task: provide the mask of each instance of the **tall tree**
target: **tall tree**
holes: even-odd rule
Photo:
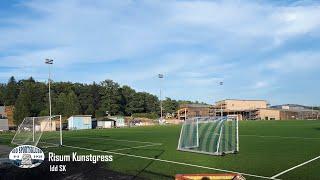
[[[101,105],[101,94],[100,94],[102,87],[97,84],[94,81],[93,83],[90,87],[89,89],[90,93],[92,96],[93,100],[93,104],[92,104],[94,108],[95,109],[99,109]]]
[[[125,86],[121,87],[121,105],[122,111],[123,111],[125,115],[132,115],[132,111],[133,112],[130,106],[130,101],[131,103],[133,99],[135,94],[136,94],[135,90],[134,90],[128,86]]]
[[[45,84],[37,82],[36,83],[32,77],[28,78],[30,79],[19,81],[20,87],[21,89],[17,100],[15,103],[15,114],[18,119],[16,120],[19,121],[23,119],[23,118],[19,116],[23,115],[26,117],[25,115],[34,116],[34,117],[39,116],[41,111],[42,112],[45,108],[44,100],[46,93],[46,88]],[[24,112],[28,110],[28,113]],[[21,115],[17,115],[18,112]]]
[[[55,110],[57,114],[60,114],[66,117],[79,114],[80,110],[80,104],[76,95],[73,91],[71,91],[67,94],[64,93],[60,93],[56,100],[55,105]]]
[[[143,92],[145,103],[145,111],[146,113],[157,112],[155,113],[160,113],[159,102],[158,98],[154,95],[144,92]]]
[[[177,111],[179,106],[179,103],[175,100],[173,100],[167,97],[162,103],[163,105],[163,109],[164,113],[173,113]]]
[[[16,81],[14,77],[12,75],[9,80],[4,93],[4,99],[5,103],[4,104],[8,106],[13,105],[14,105],[16,101],[19,94],[19,89]]]
[[[86,114],[86,112],[89,106],[93,104],[93,99],[92,95],[89,90],[91,88],[88,85],[84,84],[75,84],[75,93],[77,96],[79,100],[80,106],[80,113],[82,114]]]
[[[86,115],[93,115],[95,118],[95,110],[93,105],[91,104],[89,104],[85,112]]]
[[[106,80],[101,83],[102,87],[101,92],[100,92],[102,97],[101,98],[101,106],[100,111],[109,111],[107,112],[111,115],[123,114],[124,113],[120,111],[121,109],[121,105],[120,103],[121,99],[120,88],[119,84],[114,82],[111,80]]]
[[[55,99],[53,108],[55,113],[56,114],[60,114],[64,116],[65,114],[65,104],[67,100],[67,95],[64,93],[60,93]]]
[[[6,85],[4,84],[0,84],[0,104],[1,106],[4,105],[4,101],[5,103],[4,98],[5,94],[4,96],[5,92]]]
[[[24,86],[21,90],[18,96],[17,100],[15,104],[14,115],[13,117],[16,125],[20,124],[25,117],[29,117],[31,114],[31,95],[30,95],[28,87]]]
[[[76,95],[72,90],[71,92],[69,92],[67,96],[67,100],[65,104],[65,113],[63,113],[67,116],[75,115],[79,114],[80,110],[80,104],[78,99]]]
[[[134,93],[132,100],[128,103],[128,107],[127,110],[130,114],[137,113],[143,113],[147,112],[145,110],[145,97],[143,93],[139,92],[135,94]]]

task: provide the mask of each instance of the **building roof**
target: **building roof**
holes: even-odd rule
[[[105,118],[103,119],[97,119],[97,121],[109,121],[116,122],[116,120],[112,119]]]
[[[265,101],[267,100],[257,99],[226,99],[224,100],[228,100],[241,101]]]
[[[180,108],[187,108],[185,107],[190,108],[207,108],[212,106],[213,105],[199,104],[184,104],[180,105]]]
[[[312,109],[312,107],[302,105],[296,104],[283,104],[281,105],[275,105],[270,107],[275,108],[283,109],[281,108],[284,106],[288,106],[290,108],[295,108],[308,109]]]
[[[318,110],[304,109],[282,109],[276,108],[270,107],[272,108],[257,108],[257,110],[263,109],[268,110],[275,110],[283,112],[313,112],[311,111],[315,112],[318,112]]]
[[[255,99],[257,100],[251,99],[225,99],[223,100],[217,101],[216,103],[223,101],[231,100],[234,101],[261,101],[268,102],[265,100],[259,100]]]

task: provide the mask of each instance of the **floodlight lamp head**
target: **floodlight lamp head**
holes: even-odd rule
[[[164,77],[163,74],[158,74],[158,78],[163,78]]]
[[[45,63],[48,64],[53,64],[53,60],[51,59],[45,59]]]

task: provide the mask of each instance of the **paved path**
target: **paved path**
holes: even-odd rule
[[[13,148],[6,145],[0,145],[0,158],[8,158],[10,152],[11,152],[12,149]]]

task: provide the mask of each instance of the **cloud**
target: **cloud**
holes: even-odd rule
[[[318,71],[320,67],[320,53],[307,51],[308,52],[295,52],[286,54],[268,62],[266,66],[268,69],[281,73],[297,73],[297,72],[301,73],[315,70]]]
[[[292,74],[298,71],[305,74],[319,70],[319,57],[320,23],[320,4],[303,2],[297,3],[284,3],[279,4],[266,1],[137,1],[127,0],[119,1],[55,0],[51,1],[29,0],[15,6],[20,13],[11,13],[0,18],[1,25],[0,30],[0,65],[13,68],[1,73],[0,78],[7,79],[9,74],[21,77],[31,75],[37,78],[46,79],[47,66],[43,63],[45,58],[51,58],[55,60],[54,68],[56,80],[67,80],[84,82],[99,81],[109,78],[125,84],[129,84],[146,91],[157,91],[153,88],[159,85],[155,80],[158,73],[164,73],[166,85],[175,91],[168,93],[174,96],[189,98],[199,97],[180,90],[189,88],[194,94],[201,93],[203,97],[207,97],[209,90],[214,89],[216,82],[225,81],[226,89],[221,96],[228,97],[228,93],[235,94],[238,89],[262,88],[267,89],[277,84],[283,73]],[[314,49],[310,49],[309,45],[301,44],[301,40],[311,40]],[[297,45],[294,49],[292,43]]]
[[[255,89],[264,88],[269,86],[269,83],[265,81],[260,81],[256,82],[256,84],[254,86]]]

